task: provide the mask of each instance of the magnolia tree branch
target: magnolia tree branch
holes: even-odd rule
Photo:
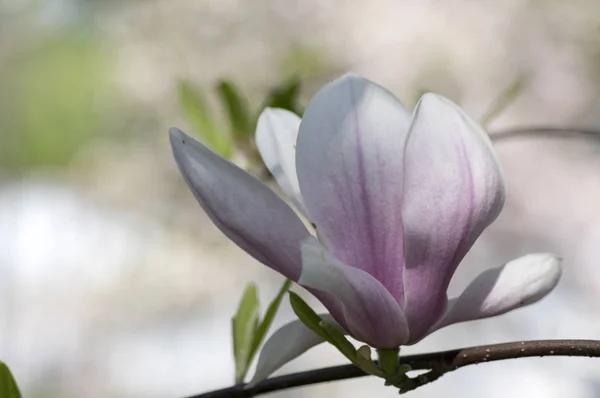
[[[408,387],[413,389],[437,379],[448,372],[467,366],[481,363],[520,358],[552,356],[600,357],[600,340],[540,340],[538,341],[524,341],[472,347],[440,352],[407,356],[400,356],[400,363],[408,365],[414,370],[428,370],[414,385]],[[250,389],[245,390],[241,384],[232,387],[193,396],[188,398],[249,398],[271,392],[297,387],[332,381],[336,381],[366,376],[364,372],[353,365],[349,364],[296,373],[267,379]]]
[[[535,127],[519,127],[500,130],[490,132],[491,141],[503,141],[507,139],[523,137],[547,137],[564,138],[585,137],[599,139],[600,137],[600,130],[591,128],[563,127],[533,126]]]

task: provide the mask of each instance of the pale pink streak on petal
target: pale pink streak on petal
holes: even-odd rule
[[[387,90],[365,79],[352,74],[348,74],[322,88],[307,106],[300,127],[297,146],[296,163],[301,192],[310,218],[317,226],[319,234],[336,257],[345,264],[364,270],[382,283],[399,303],[403,303],[402,268],[404,258],[401,204],[402,198],[402,156],[411,117],[399,101]]]
[[[314,238],[307,238],[302,243],[302,273],[297,283],[307,288],[326,293],[337,300],[340,307],[333,309],[332,314],[355,338],[377,348],[395,348],[407,342],[408,337],[408,329],[400,307],[391,294],[387,291],[383,285],[369,274],[359,269],[345,265],[335,258]],[[344,317],[341,321],[337,318],[336,314],[340,309]]]
[[[293,280],[297,280],[301,271],[300,241],[311,235],[291,208],[265,185],[245,171],[216,154],[202,144],[173,127],[170,131],[170,139],[175,159],[185,180],[196,198],[207,214],[219,229],[240,247],[259,261]]]
[[[411,340],[420,339],[442,314],[447,303],[446,290],[455,269],[481,233],[499,214],[504,204],[505,188],[501,170],[487,134],[454,104],[445,98],[431,94],[425,94],[418,103],[411,126],[404,158],[404,196],[402,207],[405,235],[406,259],[404,277],[406,300],[404,309],[409,323]]]

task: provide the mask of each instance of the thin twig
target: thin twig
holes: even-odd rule
[[[600,137],[600,130],[592,128],[562,127],[533,126],[531,127],[519,127],[499,130],[490,132],[491,141],[503,141],[506,139],[526,137],[539,137],[550,136],[556,138],[572,138],[575,136],[599,139]]]
[[[406,356],[400,356],[400,363],[408,365],[414,370],[434,370],[429,381],[436,379],[447,373],[465,366],[496,361],[529,357],[560,356],[592,357],[600,358],[600,340],[539,340],[537,341],[524,341],[472,347],[441,352]],[[246,390],[240,385],[193,396],[188,398],[249,398],[271,392],[297,387],[326,382],[336,381],[366,376],[364,372],[353,365],[349,364],[296,373],[272,378],[263,381],[253,388]]]

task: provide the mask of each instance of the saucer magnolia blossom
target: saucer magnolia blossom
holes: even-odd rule
[[[389,91],[359,76],[348,74],[323,87],[309,103],[302,119],[283,109],[266,109],[260,117],[257,128],[257,145],[267,166],[291,201],[317,229],[314,237],[294,211],[265,185],[244,171],[177,129],[170,130],[174,156],[184,177],[198,201],[216,225],[233,241],[259,261],[309,290],[324,304],[337,324],[354,338],[376,348],[387,349],[416,343],[435,330],[454,323],[494,316],[539,300],[555,286],[560,276],[559,258],[549,254],[529,255],[482,273],[456,298],[448,300],[446,290],[457,267],[483,230],[499,215],[505,200],[505,185],[498,161],[487,134],[454,103],[438,95],[424,94],[412,116]],[[296,320],[274,333],[262,350],[254,382],[265,377],[284,363],[323,340]]]

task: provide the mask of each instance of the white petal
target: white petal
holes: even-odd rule
[[[457,106],[445,98],[432,94],[425,94],[418,103],[410,130],[404,160],[404,196],[402,204],[402,213],[404,225],[406,260],[404,273],[405,301],[404,309],[410,328],[411,340],[420,339],[442,315],[446,305],[446,291],[454,271],[480,234],[499,214],[504,204],[505,184],[496,155],[487,134]]]
[[[548,294],[558,283],[561,273],[561,259],[554,254],[530,254],[514,260],[501,267],[488,270],[479,275],[464,291],[460,296],[450,301],[447,312],[435,329],[459,322],[474,320],[500,315],[517,308],[531,304],[536,302]]]
[[[303,116],[298,137],[296,164],[301,192],[310,220],[316,224],[319,236],[324,238],[336,258],[348,265],[364,270],[380,281],[399,303],[403,301],[402,281],[403,247],[401,205],[402,197],[403,155],[410,122],[410,115],[395,96],[384,88],[368,80],[349,73],[322,88],[309,103]]]
[[[297,115],[289,110],[274,108],[266,108],[260,115],[257,123],[256,136],[256,145],[265,164],[283,191],[292,201],[299,211],[306,215],[300,191],[296,169],[296,144],[301,118]]]
[[[246,387],[250,388],[265,379],[288,362],[296,358],[311,348],[325,341],[311,330],[306,327],[299,319],[286,324],[276,331],[268,338],[260,352],[255,374]],[[339,326],[329,314],[318,314],[322,319]]]
[[[408,329],[403,315],[399,305],[392,296],[379,281],[366,272],[344,264],[335,258],[315,239],[311,237],[302,241],[302,272],[298,283],[306,288],[328,294],[337,301],[336,306],[332,308],[327,307],[335,318],[340,310],[342,314],[340,321],[355,338],[377,348],[396,348],[406,342],[408,338]]]
[[[301,266],[300,241],[310,235],[302,222],[288,205],[265,185],[245,171],[216,154],[200,143],[177,129],[170,129],[170,136],[174,157],[185,179],[199,203],[218,228],[235,243],[259,261],[293,280],[297,280],[300,274]]]

